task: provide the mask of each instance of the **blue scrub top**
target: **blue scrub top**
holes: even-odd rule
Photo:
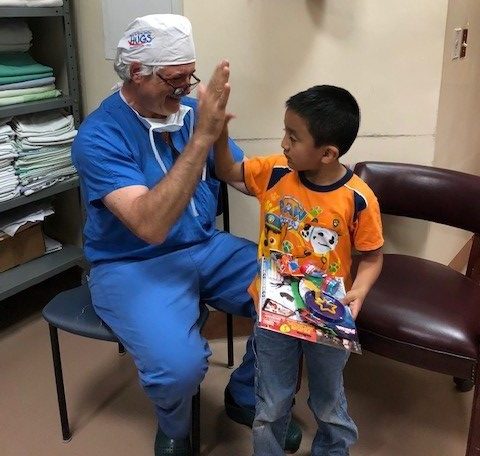
[[[121,260],[138,260],[151,258],[202,242],[212,236],[215,229],[215,220],[219,188],[219,181],[215,179],[213,150],[208,154],[206,180],[199,182],[193,198],[198,214],[194,212],[189,204],[174,225],[164,242],[158,245],[151,245],[136,236],[112,213],[104,206],[102,199],[114,190],[133,185],[142,185],[151,189],[165,176],[154,155],[150,142],[148,129],[134,112],[116,92],[103,101],[99,108],[88,116],[81,125],[72,146],[72,160],[79,174],[81,191],[86,210],[86,223],[84,229],[84,249],[87,260],[93,264]],[[185,116],[183,128],[171,134],[172,141],[176,149],[181,153],[189,140],[190,123],[198,117],[190,112]],[[177,155],[162,139],[160,133],[154,133],[155,146],[168,171],[172,166]],[[236,161],[243,160],[243,151],[230,139],[230,148]],[[181,100],[182,105],[191,106],[196,115],[197,100],[186,97]]]

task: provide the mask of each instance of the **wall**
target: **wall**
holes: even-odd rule
[[[248,155],[263,154],[279,151],[283,124],[284,101],[292,94],[318,83],[330,83],[348,88],[358,100],[362,110],[362,122],[359,137],[344,161],[351,163],[366,160],[404,161],[425,164],[433,163],[436,119],[440,88],[447,2],[435,0],[398,2],[381,0],[282,1],[233,1],[226,9],[223,0],[185,1],[184,12],[193,22],[198,55],[198,72],[205,78],[220,57],[229,57],[232,70],[232,90],[230,106],[238,118],[231,123],[231,132]],[[386,224],[387,252],[408,249],[423,254],[430,227],[419,227],[395,220]],[[232,228],[235,233],[254,240],[257,236],[257,202],[232,191]],[[213,36],[211,24],[207,17],[216,18]],[[406,234],[398,238],[397,230]]]
[[[479,126],[480,106],[480,4],[477,0],[449,0],[446,26],[442,78],[438,111],[437,130],[435,145],[434,165],[440,167],[476,174],[480,174],[480,131]],[[426,256],[435,258],[452,259],[470,237],[470,233],[439,226],[432,226],[429,234],[428,241],[425,247]],[[467,55],[464,59],[452,60],[453,42],[453,32],[456,27],[464,28],[468,27],[469,32],[468,37]],[[468,255],[463,255],[464,266]]]
[[[104,47],[102,5],[101,0],[77,0],[72,2],[78,48],[77,49],[80,77],[80,87],[82,94],[82,103],[84,116],[90,113],[108,93],[110,89],[117,80],[116,76],[113,70],[112,62],[105,59],[104,52]]]
[[[198,56],[197,73],[206,81],[220,57],[228,57],[232,67],[230,108],[238,117],[231,125],[231,133],[248,155],[278,152],[283,126],[283,105],[288,96],[317,83],[330,83],[346,87],[356,96],[362,109],[362,124],[359,137],[344,161],[350,163],[369,159],[432,164],[435,160],[435,138],[444,52],[445,26],[449,10],[447,0],[407,0],[400,2],[393,0],[238,0],[184,0],[184,12],[192,21]],[[75,6],[84,112],[91,112],[117,80],[110,62],[105,60],[103,53],[102,9],[100,0],[75,1]],[[388,250],[398,250],[407,247],[426,256],[448,261],[456,252],[438,254],[437,249],[428,247],[430,227],[405,225],[396,220],[387,224]],[[255,240],[257,236],[257,201],[231,191],[232,227],[235,233]]]
[[[480,174],[480,130],[479,125],[480,109],[480,2],[476,0],[450,0],[449,4],[445,38],[444,61],[438,114],[437,133],[434,164],[437,166]],[[458,60],[452,60],[451,56],[453,48],[453,31],[455,27],[468,28],[468,42],[466,58]]]

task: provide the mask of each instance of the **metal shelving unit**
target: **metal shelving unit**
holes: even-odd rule
[[[77,265],[81,265],[83,258],[83,253],[81,248],[69,245],[64,245],[62,250],[45,255],[29,262],[6,271],[0,274],[0,300],[5,299],[31,286],[39,283],[57,274]]]
[[[14,105],[9,105],[0,107],[0,117],[6,117],[27,114],[61,108],[73,107],[73,102],[70,96],[63,96],[61,97],[44,100],[22,103]]]
[[[0,117],[9,117],[61,108],[65,108],[72,113],[77,128],[80,122],[80,97],[74,39],[70,13],[70,0],[64,0],[64,5],[60,7],[0,7],[0,17],[13,17],[32,18],[37,21],[47,18],[62,22],[62,41],[57,44],[64,47],[64,62],[66,69],[68,93],[61,97],[51,99],[0,107]],[[64,245],[61,251],[48,254],[29,262],[6,271],[0,274],[0,301],[9,297],[31,286],[39,283],[65,270],[77,265],[84,266],[82,248],[71,245]],[[67,191],[78,188],[78,178],[72,178],[29,196],[22,196],[0,203],[0,214],[32,202],[53,198]]]
[[[9,7],[5,6],[0,8],[0,17],[43,17],[60,16],[64,15],[64,7],[13,7]]]
[[[11,209],[18,207],[37,201],[49,198],[66,191],[75,188],[79,187],[78,178],[76,177],[63,181],[48,188],[32,194],[28,196],[22,196],[11,199],[0,203],[0,213],[4,212]]]

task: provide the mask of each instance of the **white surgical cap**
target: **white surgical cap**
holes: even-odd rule
[[[155,14],[136,18],[127,28],[117,47],[117,60],[127,64],[137,61],[146,65],[157,66],[168,66],[192,63],[196,60],[193,40],[191,23],[186,17],[172,14]]]

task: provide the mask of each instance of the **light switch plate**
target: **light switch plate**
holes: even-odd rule
[[[465,58],[467,49],[467,42],[468,34],[468,30],[467,28],[463,28],[462,33],[461,44],[460,55],[460,59]]]
[[[453,45],[452,60],[459,59],[460,57],[462,47],[462,43],[463,29],[461,28],[455,28],[454,30]]]

